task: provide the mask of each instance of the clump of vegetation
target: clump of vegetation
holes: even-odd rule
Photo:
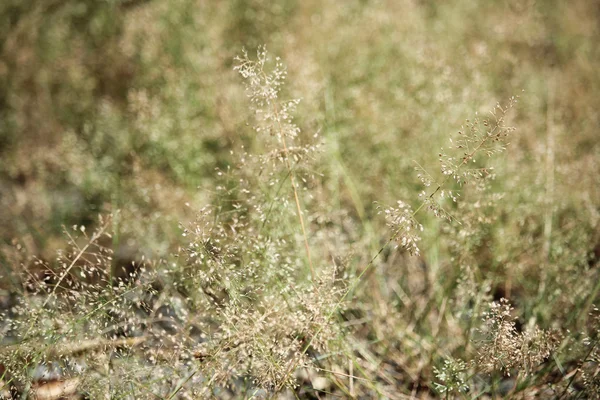
[[[539,2],[508,2],[478,5],[460,0],[444,3],[352,2],[330,5],[315,1],[173,1],[40,2],[11,0],[0,6],[0,200],[0,398],[330,398],[596,397],[599,391],[598,345],[600,170],[597,104],[599,100],[597,7],[583,0],[563,7]]]

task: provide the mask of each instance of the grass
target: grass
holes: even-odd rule
[[[342,5],[311,1],[175,1],[49,2],[9,0],[0,6],[0,265],[0,394],[4,398],[450,398],[593,398],[598,396],[598,269],[600,257],[598,102],[598,10],[593,2],[577,1],[566,6],[545,2],[346,2]]]

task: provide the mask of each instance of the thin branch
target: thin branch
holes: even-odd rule
[[[69,273],[76,263],[83,255],[90,246],[103,235],[107,227],[108,227],[109,221],[108,221],[102,225],[99,230],[94,233],[88,242],[79,252],[69,265],[63,272],[59,278],[52,291],[45,300],[41,308],[45,307],[52,297],[55,296],[56,291],[59,286],[64,279]]]

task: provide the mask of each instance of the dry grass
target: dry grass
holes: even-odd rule
[[[559,5],[548,2],[403,2],[230,1],[216,3],[199,0],[109,2],[10,0],[0,5],[0,329],[0,397],[5,398],[420,398],[597,398],[599,391],[598,302],[600,294],[600,151],[597,137],[599,92],[598,6],[585,0]]]

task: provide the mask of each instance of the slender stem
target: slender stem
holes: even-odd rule
[[[168,395],[167,399],[171,399],[175,397],[179,391],[183,388],[186,383],[190,380],[199,372],[200,368],[201,367],[198,367],[193,371],[183,380],[182,380],[169,396]],[[212,382],[212,381],[216,375],[213,375],[213,376],[206,386],[207,388]]]
[[[295,202],[300,223],[304,240],[305,249],[307,254],[307,258],[309,262],[310,269],[313,282],[316,283],[316,279],[314,267],[312,261],[311,254],[306,231],[304,220],[299,200],[296,183],[295,182],[295,177],[292,171],[289,159],[289,155],[285,140],[282,134],[280,137],[286,154],[286,162],[288,169],[290,172],[290,179],[292,186],[294,194]]]
[[[316,277],[314,267],[312,261],[310,249],[309,245],[302,211],[299,199],[297,187],[289,156],[289,152],[285,138],[279,115],[279,111],[277,106],[277,102],[269,100],[274,112],[279,134],[279,138],[282,144],[285,155],[285,162],[289,173],[291,184],[293,189],[295,202],[298,216],[300,223],[304,241],[305,249],[311,273],[313,284],[316,284]],[[263,70],[262,74],[266,81],[267,77]]]

